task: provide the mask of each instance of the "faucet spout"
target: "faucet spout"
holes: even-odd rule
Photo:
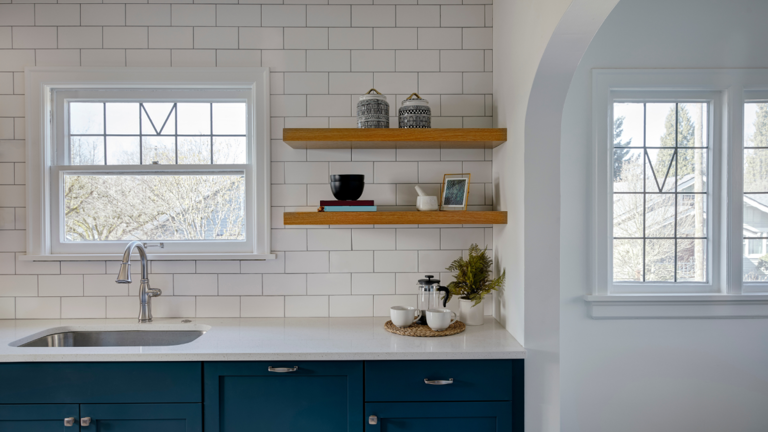
[[[131,275],[131,264],[130,260],[134,249],[138,250],[141,261],[141,278],[139,294],[140,300],[140,310],[138,320],[141,323],[145,323],[152,322],[151,303],[151,298],[162,295],[162,290],[150,287],[148,275],[148,261],[144,245],[138,241],[133,241],[127,245],[125,250],[116,282],[120,284],[128,284],[132,282]]]

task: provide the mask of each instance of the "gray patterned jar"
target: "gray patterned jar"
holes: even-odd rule
[[[426,99],[421,98],[418,94],[414,93],[401,103],[403,104],[399,109],[399,128],[431,128],[431,110]]]
[[[389,104],[386,99],[386,97],[375,89],[372,89],[364,95],[360,96],[357,106],[358,128],[389,128]]]

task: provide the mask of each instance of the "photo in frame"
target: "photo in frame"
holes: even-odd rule
[[[441,188],[440,211],[449,211],[466,210],[467,206],[471,174],[445,174]]]

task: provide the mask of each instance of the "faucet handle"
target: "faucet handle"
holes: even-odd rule
[[[149,296],[154,297],[163,295],[162,294],[162,290],[157,288],[151,288],[148,290]]]

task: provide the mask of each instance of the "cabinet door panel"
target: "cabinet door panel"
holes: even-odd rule
[[[205,363],[205,408],[207,432],[238,432],[242,431],[263,432],[345,432],[362,432],[363,387],[362,382],[363,368],[361,362],[248,362],[244,363]],[[280,373],[268,371],[269,366],[284,368],[299,367],[294,372]]]
[[[82,404],[81,409],[81,417],[91,417],[91,424],[80,428],[82,432],[108,431],[113,432],[202,432],[202,404]]]
[[[522,432],[522,421],[513,422],[512,415],[512,404],[508,402],[446,402],[444,403],[367,403],[365,410],[366,432],[420,432],[429,431],[452,432]],[[374,414],[377,418],[377,424],[370,424],[369,418]]]
[[[63,404],[59,405],[0,405],[0,431],[5,432],[75,432],[79,431],[78,419],[79,419],[79,407],[75,404]],[[75,419],[73,426],[67,427],[64,424],[64,419],[71,417]]]

